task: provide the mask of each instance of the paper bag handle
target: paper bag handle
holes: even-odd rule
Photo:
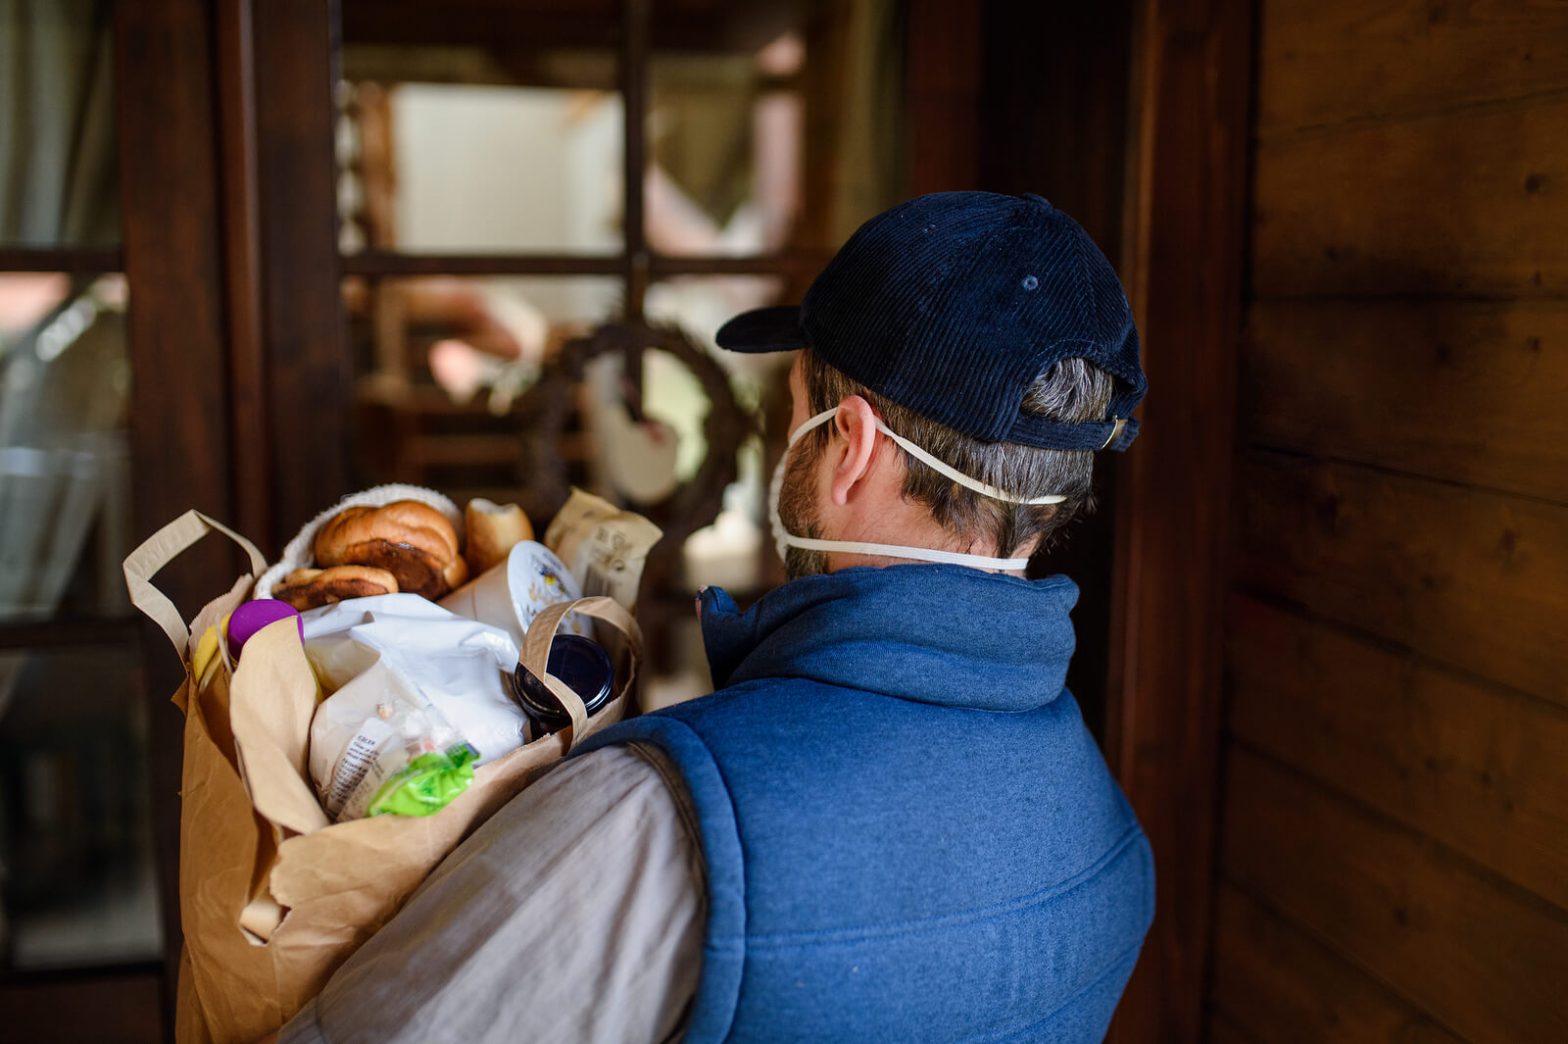
[[[548,606],[536,616],[525,634],[521,656],[521,664],[543,682],[556,697],[571,718],[570,735],[567,742],[568,753],[587,733],[588,714],[580,696],[568,686],[547,672],[549,651],[561,622],[569,613],[576,612],[605,622],[626,636],[631,656],[631,664],[627,684],[628,690],[635,682],[636,671],[642,655],[642,633],[634,617],[614,599],[606,596],[594,596]]]
[[[253,576],[260,575],[267,567],[266,559],[253,543],[225,525],[192,508],[149,537],[124,560],[123,569],[132,604],[161,628],[184,660],[190,636],[187,625],[174,603],[151,582],[153,576],[209,533],[218,532],[228,537],[245,551],[250,561]]]

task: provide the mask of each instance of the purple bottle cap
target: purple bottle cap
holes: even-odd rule
[[[272,623],[291,617],[295,618],[302,641],[304,637],[303,619],[296,609],[283,601],[271,599],[257,599],[242,604],[231,614],[228,625],[228,644],[231,655],[238,659],[245,643],[257,633]]]

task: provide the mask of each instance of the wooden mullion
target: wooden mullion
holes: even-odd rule
[[[139,621],[128,618],[58,619],[32,621],[0,622],[0,649],[26,649],[61,648],[123,644],[138,641],[140,633]]]
[[[0,273],[15,272],[56,272],[74,274],[99,274],[123,271],[124,267],[124,252],[117,248],[92,248],[0,246]]]
[[[645,182],[647,163],[647,126],[651,11],[651,0],[623,0],[621,34],[620,73],[623,102],[623,255],[625,286],[625,316],[630,321],[640,321],[650,273],[650,257],[646,234],[645,203]],[[628,376],[640,391],[640,366],[628,366]]]
[[[268,446],[266,359],[262,335],[259,211],[252,0],[220,0],[215,6],[220,148],[224,224],[226,318],[230,344],[230,389],[235,445],[252,447]],[[235,523],[241,531],[262,538],[271,531],[270,456],[264,452],[235,453]]]
[[[428,276],[485,276],[504,275],[527,276],[620,276],[625,268],[624,255],[509,254],[416,254],[378,251],[367,251],[343,256],[339,259],[343,275],[386,278]]]

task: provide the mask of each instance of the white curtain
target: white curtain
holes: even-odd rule
[[[109,246],[118,240],[118,209],[114,181],[114,141],[110,20],[110,5],[104,0],[0,0],[0,242],[9,245],[60,246]]]

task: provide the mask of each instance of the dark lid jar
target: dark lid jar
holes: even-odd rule
[[[596,642],[578,635],[560,634],[554,638],[548,658],[547,671],[565,684],[580,697],[590,717],[609,700],[614,689],[614,667],[606,650]],[[520,663],[513,674],[518,697],[525,710],[537,725],[539,732],[555,732],[570,724],[570,717],[544,682]]]

